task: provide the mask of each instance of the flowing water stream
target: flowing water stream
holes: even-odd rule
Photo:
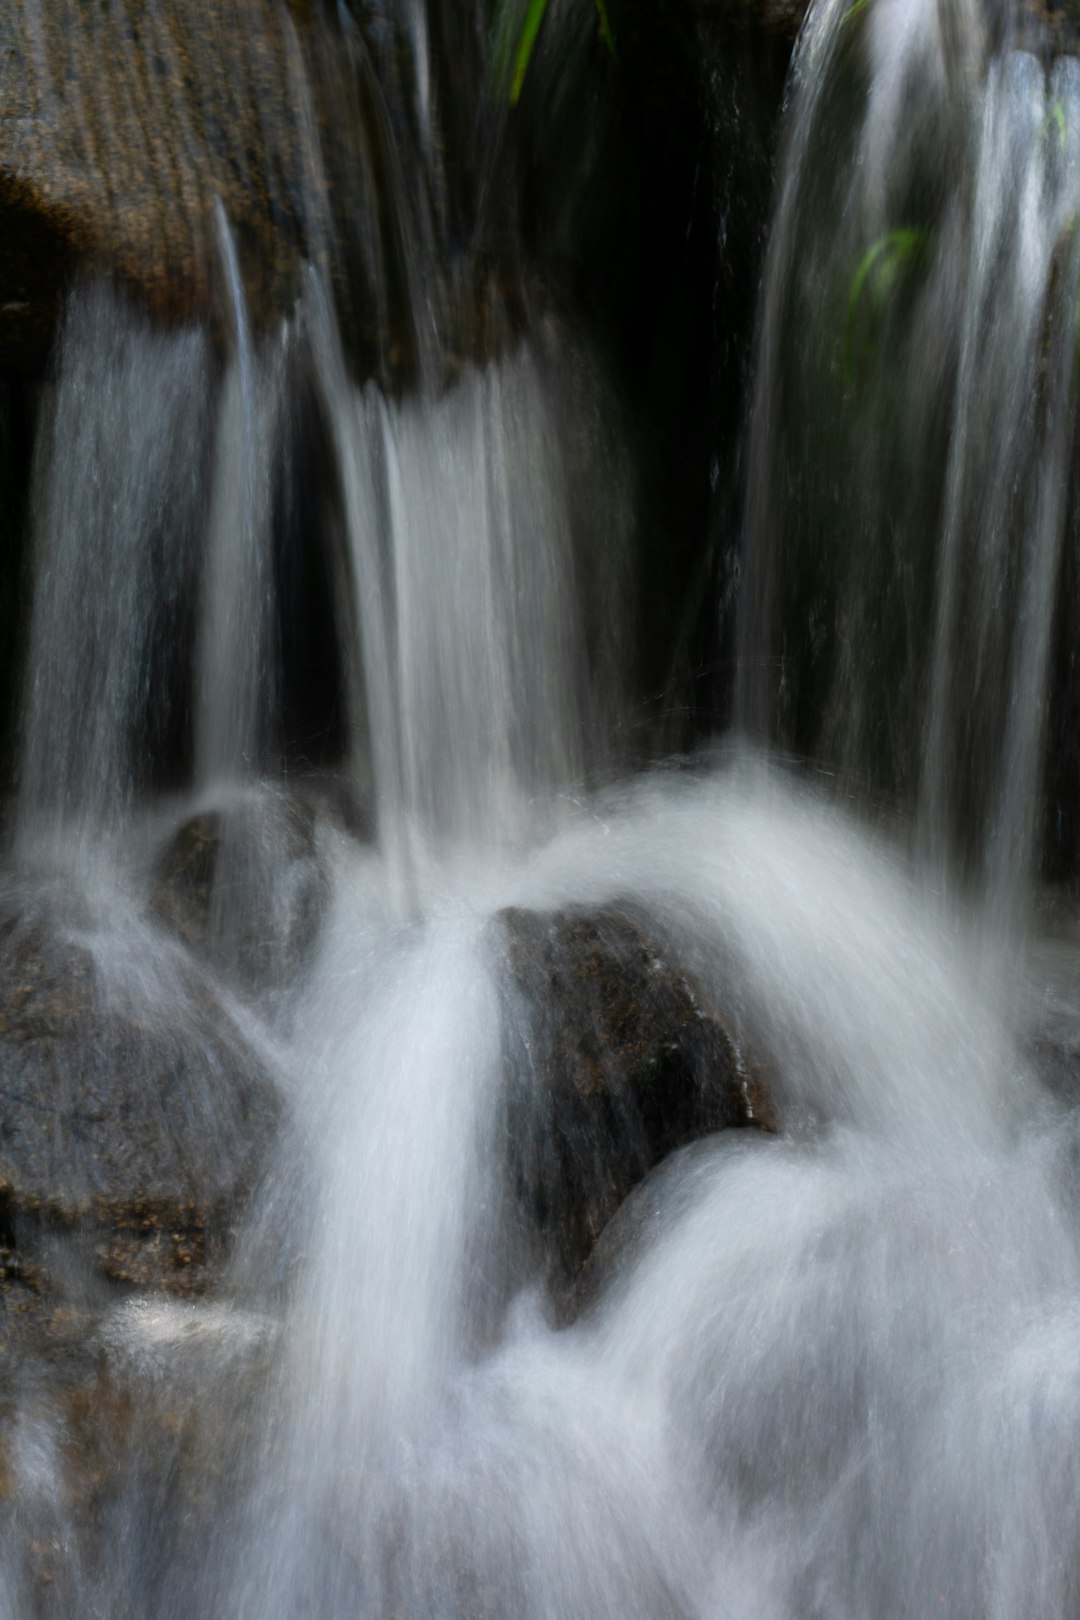
[[[186,950],[148,907],[160,841],[194,816],[226,812],[207,915],[216,996],[285,1099],[283,1121],[216,1294],[188,1303],[70,1284],[95,1322],[86,1349],[170,1430],[174,1408],[194,1399],[212,1463],[184,1498],[185,1439],[156,1472],[111,1407],[123,1483],[88,1525],[72,1481],[80,1411],[23,1359],[4,1390],[0,1615],[263,1620],[927,1620],[1065,1620],[1080,1609],[1080,956],[1063,899],[1039,890],[1069,556],[1080,263],[1080,66],[1046,63],[967,0],[818,0],[795,59],[759,327],[740,598],[739,736],[633,778],[611,768],[624,714],[631,481],[588,345],[541,319],[498,355],[396,397],[351,375],[324,275],[310,269],[293,316],[269,334],[252,326],[228,219],[219,214],[217,251],[228,291],[223,360],[199,329],[160,332],[99,286],[72,295],[39,435],[33,507],[34,590],[9,878],[92,956],[105,1001],[152,1025],[192,1001]],[[507,1136],[531,1128],[507,1055],[532,1027],[507,985],[500,912],[592,912],[623,905],[760,1054],[780,1131],[721,1131],[670,1154],[631,1196],[573,1314],[550,1296],[515,1189]],[[307,412],[322,423],[345,754],[332,791],[285,765],[290,603],[277,520]],[[288,992],[245,976],[251,928],[284,937],[307,912],[291,806],[310,788],[320,913]],[[425,7],[408,6],[418,129],[432,130]],[[150,766],[184,722],[192,737],[187,785],[166,794]],[[218,1132],[212,1067],[184,1107]]]

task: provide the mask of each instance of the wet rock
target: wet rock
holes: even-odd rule
[[[329,892],[317,849],[315,807],[300,798],[267,792],[241,799],[227,808],[203,811],[182,823],[156,859],[151,905],[154,913],[194,952],[249,995],[281,989],[293,981],[304,965],[317,934]]]
[[[127,937],[98,946],[75,926],[41,909],[13,912],[10,893],[0,902],[0,1209],[8,1270],[49,1298],[63,1292],[63,1276],[95,1275],[132,1286],[162,1288],[183,1296],[203,1292],[218,1274],[281,1117],[279,1094],[265,1066],[197,969],[174,949],[164,949],[132,917]],[[117,951],[128,955],[103,972],[102,962]]]
[[[436,177],[416,174],[419,146],[426,148],[429,131],[414,132],[408,24],[394,6],[315,5],[309,0],[172,0],[149,9],[135,0],[71,6],[63,0],[0,0],[0,369],[38,369],[45,363],[67,287],[75,275],[107,275],[157,318],[173,322],[212,317],[226,340],[236,319],[218,215],[228,221],[251,323],[257,332],[273,330],[295,305],[307,265],[318,266],[333,284],[359,371],[389,380],[412,372],[416,339],[399,244],[412,234],[397,216],[449,177],[441,130],[431,144],[441,150]],[[450,251],[432,260],[431,275],[452,300],[462,277]],[[465,333],[449,335],[449,345],[475,353],[470,321],[477,298],[466,288]],[[447,70],[463,67],[459,52]]]
[[[60,1620],[71,1615],[157,1614],[171,1609],[177,1586],[187,1595],[184,1612],[204,1612],[196,1590],[213,1529],[241,1495],[240,1469],[266,1417],[261,1409],[276,1347],[274,1323],[222,1304],[133,1297],[92,1308],[61,1306],[18,1317],[10,1305],[4,1317],[5,1399],[0,1399],[0,1540],[5,1551],[3,1574],[18,1576],[18,1614]],[[134,1533],[154,1548],[152,1558],[116,1560],[117,1541]]]
[[[507,1040],[511,1079],[508,1131],[517,1196],[528,1223],[539,1232],[543,1260],[559,1304],[567,1307],[577,1277],[601,1231],[634,1186],[670,1152],[709,1133],[735,1126],[777,1129],[763,1072],[741,1047],[728,1025],[632,908],[613,907],[585,912],[568,910],[545,914],[510,908],[499,914],[507,976]]]
[[[250,298],[257,309],[280,310],[296,286],[304,213],[318,214],[321,183],[303,132],[307,109],[299,104],[297,62],[312,21],[311,8],[299,0],[292,8],[262,0],[193,5],[184,0],[151,11],[132,0],[110,0],[92,7],[0,0],[0,353],[8,362],[40,362],[55,324],[59,294],[73,270],[109,271],[162,315],[179,318],[210,306],[219,274],[215,242],[214,200],[219,198],[236,232]]]
[[[639,1263],[687,1216],[716,1173],[719,1156],[770,1151],[770,1138],[763,1134],[742,1131],[737,1138],[702,1138],[674,1151],[646,1175],[621,1204],[599,1236],[575,1282],[566,1304],[565,1315],[576,1319],[611,1301],[634,1274]]]
[[[729,26],[759,29],[793,40],[801,27],[809,7],[809,0],[689,0],[691,10],[705,17]]]

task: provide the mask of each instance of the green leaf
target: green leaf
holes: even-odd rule
[[[611,29],[606,0],[595,0],[596,9],[599,21],[602,38],[612,58],[617,60],[617,54],[614,37]]]
[[[546,10],[548,0],[530,0],[517,50],[510,93],[510,102],[512,106],[517,105],[540,26]]]
[[[843,21],[848,22],[853,20],[869,7],[870,0],[853,0],[853,3],[848,10]]]
[[[1052,129],[1056,129],[1058,140],[1058,150],[1064,152],[1067,140],[1067,128],[1065,108],[1062,100],[1055,100],[1051,105],[1042,122],[1039,132],[1039,139],[1044,145],[1048,139]]]
[[[514,64],[509,98],[511,106],[517,106],[540,27],[547,8],[548,0],[530,0],[514,57]],[[617,49],[610,21],[607,0],[594,0],[601,36],[606,47],[612,58],[617,60]],[[501,11],[504,17],[510,8],[504,4]]]
[[[848,384],[853,380],[855,367],[855,331],[858,309],[864,289],[871,276],[879,301],[889,292],[901,272],[922,256],[929,239],[927,232],[919,228],[905,227],[892,231],[877,239],[865,252],[859,262],[849,292],[845,346],[844,374]]]

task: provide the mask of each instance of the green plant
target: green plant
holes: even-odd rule
[[[1063,102],[1059,99],[1052,103],[1043,120],[1039,130],[1039,141],[1044,144],[1048,141],[1052,129],[1056,130],[1059,151],[1064,153],[1067,137],[1067,128],[1065,108]]]
[[[930,237],[925,230],[914,227],[900,227],[878,238],[865,252],[859,261],[849,290],[845,341],[844,376],[848,385],[854,380],[857,319],[860,305],[865,290],[871,289],[877,306],[881,305],[901,274],[912,267],[924,256]]]
[[[515,52],[509,99],[513,107],[519,100],[537,36],[547,8],[548,0],[529,0],[524,21]],[[602,38],[612,58],[616,57],[616,49],[607,8],[607,0],[594,0]]]

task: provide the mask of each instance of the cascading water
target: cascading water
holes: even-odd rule
[[[277,446],[276,419],[283,393],[281,348],[261,364],[254,354],[248,314],[233,239],[219,203],[219,227],[233,313],[235,354],[225,383],[212,492],[200,651],[195,777],[204,790],[254,774],[265,763],[266,739],[259,734],[273,722],[276,661],[273,648],[272,557],[266,540],[270,522],[272,457]]]
[[[144,755],[154,651],[167,643],[187,567],[186,539],[200,501],[206,448],[192,427],[206,388],[207,355],[202,337],[196,331],[171,340],[131,321],[100,291],[90,291],[71,300],[48,427],[40,436],[35,504],[35,591],[31,626],[24,744],[16,839],[25,848],[49,831],[77,840],[107,833],[135,802],[139,759]]]
[[[1049,72],[1028,52],[990,48],[979,9],[885,2],[852,19],[843,4],[819,8],[801,49],[785,174],[766,281],[750,490],[741,666],[741,719],[750,732],[829,759],[853,782],[917,801],[922,841],[941,882],[969,871],[1009,927],[1038,854],[1056,592],[1062,573],[1075,428],[1076,224],[1080,207],[1080,75],[1075,58],[1058,61]]]
[[[1080,1604],[1080,1339],[1076,952],[1066,932],[1040,942],[1030,922],[1054,687],[1055,600],[1069,560],[1080,203],[1080,68],[1043,65],[961,0],[821,0],[800,44],[762,309],[743,554],[739,718],[757,738],[612,787],[613,733],[626,719],[632,488],[600,365],[555,319],[501,325],[501,351],[436,379],[425,333],[443,317],[431,277],[449,200],[437,188],[428,10],[408,7],[409,110],[431,193],[398,199],[398,251],[410,251],[417,373],[401,395],[353,379],[324,270],[308,269],[294,314],[271,335],[253,330],[233,233],[219,213],[224,355],[196,329],[159,332],[101,287],[71,298],[40,432],[34,495],[34,588],[16,824],[0,906],[3,975],[21,975],[0,1039],[26,1008],[31,1046],[85,999],[94,1045],[76,1072],[71,1135],[86,1179],[70,1208],[6,1180],[0,1223],[19,1261],[38,1343],[3,1330],[13,1369],[0,1414],[0,1609],[6,1615],[527,1620],[1066,1619]],[[300,772],[289,737],[292,533],[281,488],[304,464],[305,434],[320,441],[303,545],[324,547],[345,739],[338,776]],[[173,1195],[98,1159],[103,1063],[125,1073],[121,1128],[140,1146],[159,1069]],[[684,1036],[711,1055],[693,1070],[696,1132],[649,1115]],[[555,1224],[596,1167],[587,1264],[555,1286]],[[624,987],[632,970],[683,1022],[651,1052]],[[762,739],[818,756],[841,773],[847,804],[769,758]],[[5,1165],[34,1166],[34,1126],[12,1110],[23,1070],[2,1084]],[[271,1123],[257,1180],[238,1148],[261,1105]],[[162,764],[187,726],[188,788]],[[761,1124],[760,1085],[780,1130],[711,1131],[720,1123]],[[602,950],[631,939],[612,994]],[[740,1114],[711,1112],[725,1067]],[[121,1233],[94,1225],[102,1199],[123,1209]],[[193,1169],[201,1130],[215,1152],[212,1173]],[[190,656],[164,644],[197,618]],[[146,1285],[166,1261],[173,1298]],[[43,1274],[63,1303],[39,1310]]]
[[[575,591],[566,466],[543,356],[526,349],[485,373],[470,370],[436,400],[389,402],[374,387],[362,394],[349,383],[326,299],[316,290],[311,309],[322,380],[340,463],[348,537],[347,569],[353,611],[342,628],[360,647],[362,668],[354,678],[354,734],[368,733],[379,831],[385,844],[413,835],[489,840],[535,828],[537,794],[580,778],[587,713],[579,606]]]

